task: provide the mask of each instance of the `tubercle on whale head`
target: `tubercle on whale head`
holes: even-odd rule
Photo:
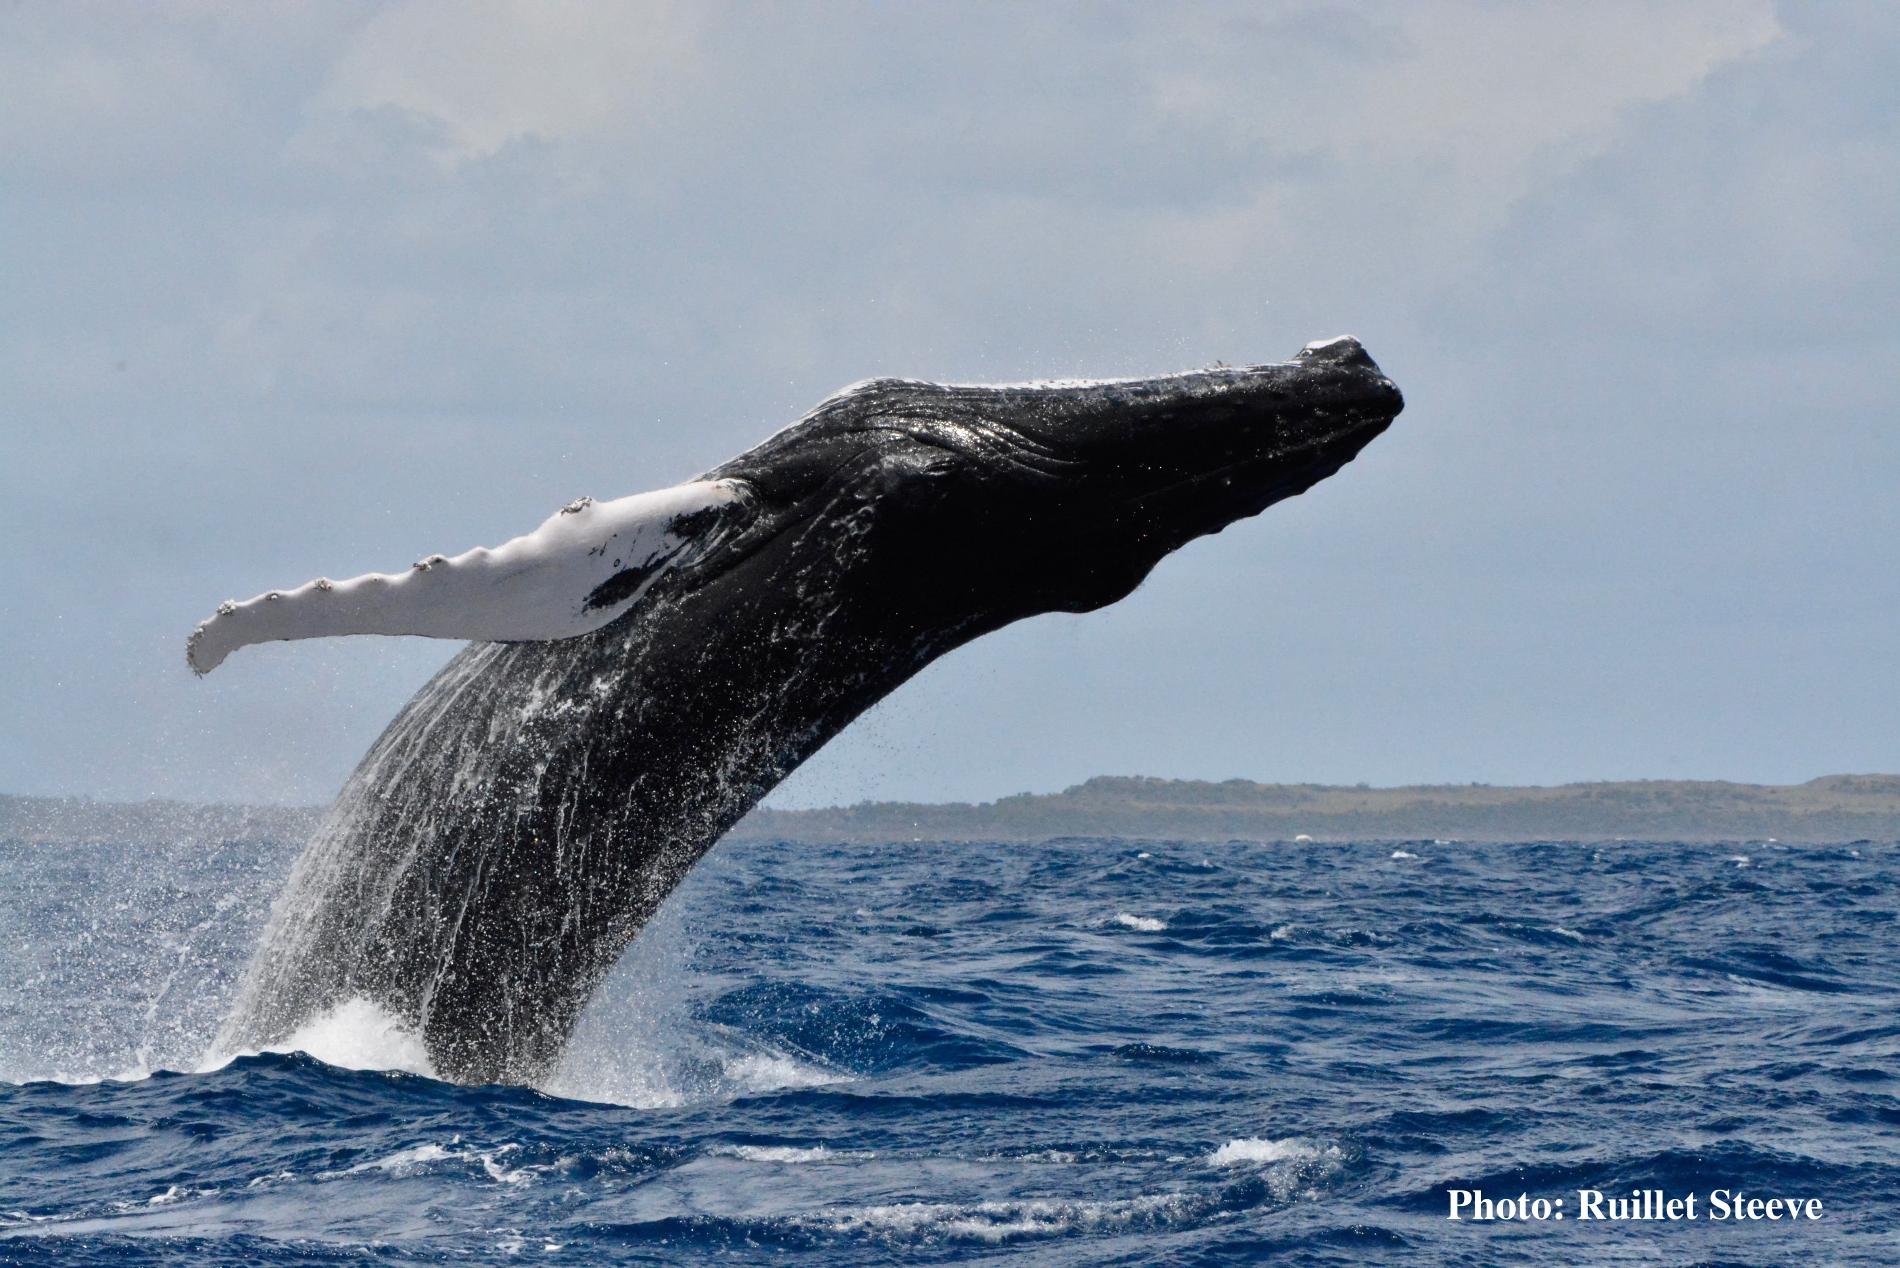
[[[1403,407],[1403,396],[1355,339],[1344,337],[1309,344],[1290,362],[1210,369],[1150,378],[944,386],[915,380],[866,380],[833,395],[801,421],[705,477],[741,480],[756,491],[766,513],[748,536],[758,544],[826,508],[825,520],[840,521],[840,504],[854,504],[870,523],[852,565],[884,574],[879,584],[840,588],[870,594],[926,629],[954,618],[965,629],[973,606],[987,614],[982,629],[1041,611],[1097,609],[1128,594],[1171,550],[1307,489],[1334,473],[1386,428]]]

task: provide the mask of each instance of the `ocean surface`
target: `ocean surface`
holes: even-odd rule
[[[0,1263],[732,1263],[1379,1264],[1900,1262],[1900,850],[1891,845],[1216,845],[1077,840],[1040,845],[721,846],[699,867],[596,999],[564,1067],[546,1089],[457,1087],[431,1078],[416,1043],[360,1002],[311,1025],[287,1053],[205,1052],[296,846],[282,842],[0,848]],[[1579,1188],[1822,1198],[1820,1222],[1478,1223],[1446,1220],[1450,1188],[1575,1200]]]

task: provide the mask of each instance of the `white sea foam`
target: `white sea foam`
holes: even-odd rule
[[[984,1155],[981,1160],[1036,1164],[1072,1165],[1080,1161],[1080,1156],[1076,1151],[1051,1148],[1014,1154]]]
[[[1213,1165],[1226,1166],[1246,1164],[1268,1164],[1292,1160],[1305,1160],[1320,1157],[1320,1149],[1310,1142],[1296,1136],[1282,1139],[1246,1138],[1231,1140],[1210,1154],[1207,1161]]]
[[[1150,933],[1164,931],[1167,927],[1166,922],[1157,918],[1137,915],[1125,912],[1118,912],[1114,918],[1115,923],[1133,930]]]
[[[175,1184],[143,1201],[132,1200],[111,1202],[112,1210],[122,1215],[148,1211],[154,1208],[165,1207],[199,1198],[217,1195],[221,1191],[217,1186],[196,1187]],[[53,1220],[62,1220],[67,1217],[54,1216]]]
[[[61,1218],[57,1215],[37,1215],[21,1210],[12,1210],[0,1214],[0,1230],[4,1230],[52,1222]]]
[[[403,1071],[433,1078],[437,1077],[421,1036],[371,1001],[354,997],[303,1024],[281,1041],[263,1048],[210,1053],[198,1064],[197,1073],[208,1073],[221,1069],[237,1058],[267,1053],[299,1052],[336,1067],[351,1070]]]
[[[351,1070],[393,1070],[436,1077],[422,1038],[370,1001],[354,998],[304,1024],[280,1042],[260,1048],[212,1049],[193,1060],[160,1058],[137,1061],[107,1073],[56,1071],[36,1077],[76,1087],[108,1082],[141,1082],[160,1072],[207,1074],[222,1070],[236,1060],[266,1052],[278,1054],[299,1052],[333,1066]]]
[[[520,1150],[519,1144],[507,1143],[488,1149],[462,1145],[458,1136],[448,1146],[425,1142],[384,1157],[356,1164],[340,1171],[318,1173],[319,1179],[378,1172],[401,1176],[417,1174],[438,1163],[477,1164],[489,1179],[497,1183],[514,1185],[528,1182],[547,1167],[509,1168],[501,1160]]]
[[[1277,1138],[1241,1138],[1229,1141],[1205,1157],[1208,1164],[1224,1168],[1255,1167],[1275,1199],[1284,1202],[1317,1196],[1321,1185],[1342,1171],[1346,1163],[1346,1153],[1337,1144],[1323,1144],[1299,1137]]]
[[[1139,1223],[1174,1223],[1195,1218],[1210,1207],[1205,1196],[1182,1192],[1106,1200],[1033,1199],[963,1203],[913,1202],[833,1209],[791,1218],[789,1224],[836,1234],[869,1236],[892,1240],[963,1240],[995,1244],[1016,1240],[1116,1228]]]
[[[444,1146],[432,1143],[422,1143],[381,1158],[356,1164],[339,1172],[325,1174],[359,1174],[372,1171],[378,1171],[402,1174],[413,1172],[427,1164],[455,1156]]]
[[[506,1236],[495,1244],[495,1249],[505,1256],[512,1257],[520,1254],[530,1248],[531,1239],[518,1230],[506,1230]],[[565,1248],[567,1244],[540,1237],[539,1250],[544,1253],[551,1254]]]
[[[300,1051],[333,1066],[355,1070],[400,1070],[436,1078],[423,1038],[373,1003],[360,998],[347,1001],[301,1026],[271,1051]]]
[[[727,1081],[738,1093],[759,1093],[791,1088],[818,1086],[843,1081],[837,1072],[778,1053],[749,1053],[728,1060],[724,1072]]]
[[[817,1162],[840,1157],[836,1152],[826,1146],[771,1146],[738,1145],[718,1148],[711,1151],[715,1155],[734,1157],[742,1160],[778,1164],[792,1164]]]

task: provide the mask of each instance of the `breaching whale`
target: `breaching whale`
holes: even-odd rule
[[[1403,398],[1355,339],[1309,344],[1294,361],[1145,378],[966,386],[881,378],[847,387],[759,445],[682,486],[607,502],[575,501],[533,532],[496,548],[429,558],[402,572],[312,583],[223,606],[190,637],[188,661],[201,674],[247,643],[363,632],[474,639],[409,702],[366,755],[294,868],[219,1041],[226,1049],[275,1043],[321,1012],[361,996],[419,1032],[440,1075],[465,1082],[533,1082],[550,1074],[590,994],[690,867],[776,784],[867,708],[937,657],[985,633],[1035,613],[1091,611],[1128,595],[1171,550],[1307,489],[1341,469],[1400,412]]]

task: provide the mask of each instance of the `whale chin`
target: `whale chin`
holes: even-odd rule
[[[1398,415],[1403,399],[1356,340],[1312,343],[1293,361],[1130,379],[963,386],[883,379],[852,385],[764,442],[683,486],[606,502],[577,501],[504,546],[424,559],[408,570],[274,591],[221,610],[192,637],[190,663],[202,672],[248,642],[374,632],[475,639],[408,703],[360,763],[293,872],[218,1043],[230,1049],[266,1047],[352,999],[366,1001],[423,1040],[435,1071],[462,1082],[534,1082],[549,1075],[593,990],[691,866],[775,785],[868,708],[944,652],[1029,614],[1097,608],[1128,594],[1169,551],[1301,492],[1338,471]]]

